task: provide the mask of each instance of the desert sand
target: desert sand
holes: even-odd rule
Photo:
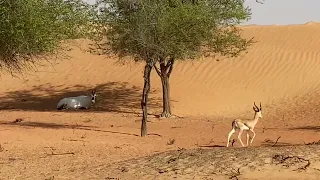
[[[38,67],[38,72],[31,72],[19,78],[14,78],[8,74],[1,74],[0,99],[0,179],[135,179],[296,179],[320,179],[320,160],[319,151],[320,137],[320,98],[320,23],[308,23],[303,25],[273,26],[243,26],[243,36],[254,37],[257,42],[247,52],[236,58],[206,57],[196,60],[176,63],[170,81],[171,85],[172,111],[177,116],[167,119],[159,119],[154,116],[161,113],[161,82],[155,71],[152,71],[148,129],[149,137],[139,138],[141,118],[140,101],[143,84],[143,63],[129,62],[121,65],[116,57],[100,56],[87,52],[88,40],[76,40],[82,45],[70,47],[66,54],[69,58],[59,58],[46,66]],[[254,129],[257,134],[251,148],[242,148],[234,134],[234,147],[226,148],[226,139],[231,127],[231,123],[234,118],[253,118],[252,106],[254,101],[258,103],[262,101],[263,115]],[[89,93],[92,88],[97,88],[97,102],[92,109],[74,112],[56,110],[56,105],[61,98]],[[306,144],[319,141],[313,145]]]

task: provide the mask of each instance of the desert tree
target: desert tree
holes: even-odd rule
[[[225,56],[238,56],[241,52],[245,51],[252,42],[252,39],[248,39],[242,38],[240,29],[236,26],[250,17],[250,9],[244,6],[244,1],[240,0],[208,0],[204,1],[198,0],[190,0],[178,1],[170,0],[158,21],[159,25],[158,46],[161,47],[161,54],[154,65],[154,67],[161,80],[163,96],[163,111],[161,116],[166,117],[171,116],[170,95],[170,88],[169,79],[173,69],[175,61],[180,60],[187,60],[196,59],[203,55],[207,56],[208,55],[219,54]]]
[[[0,71],[6,71],[15,74],[19,74],[28,70],[32,70],[44,60],[49,55],[55,54],[58,50],[62,50],[61,41],[71,39],[85,37],[89,35],[90,21],[94,17],[92,7],[80,0],[24,0],[0,0]]]
[[[244,0],[102,0],[98,2],[100,7],[99,25],[100,26],[96,41],[99,47],[105,50],[104,53],[111,53],[116,54],[122,59],[125,57],[132,57],[137,61],[145,61],[144,78],[144,85],[141,103],[143,114],[141,130],[141,136],[147,135],[146,123],[147,119],[147,107],[148,95],[150,88],[150,72],[154,68],[161,79],[163,91],[163,109],[162,116],[167,117],[171,116],[169,79],[173,69],[174,65],[177,60],[189,60],[198,58],[203,55],[210,55],[219,54],[225,56],[237,56],[248,48],[252,40],[241,37],[241,30],[237,25],[250,18],[250,9],[244,5]]]

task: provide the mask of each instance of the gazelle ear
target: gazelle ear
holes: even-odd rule
[[[92,95],[94,95],[96,93],[96,89],[93,89],[92,91]]]
[[[260,112],[262,110],[261,101],[260,103]]]

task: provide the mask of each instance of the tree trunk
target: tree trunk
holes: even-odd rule
[[[144,75],[144,85],[142,97],[141,102],[141,106],[143,115],[142,117],[141,132],[141,136],[143,137],[147,135],[147,109],[148,97],[150,90],[150,76],[152,68],[154,64],[153,60],[148,60],[146,66],[145,64]]]
[[[172,57],[166,64],[164,60],[160,60],[160,70],[154,65],[155,68],[157,72],[161,79],[162,84],[163,100],[163,111],[161,115],[161,117],[165,117],[167,118],[171,116],[172,115],[171,111],[170,94],[170,88],[169,79],[173,68],[174,60]]]
[[[170,97],[170,93],[169,76],[168,78],[167,74],[162,74],[161,79],[162,84],[163,98],[163,111],[161,115],[161,117],[166,117],[166,118],[171,116],[171,112]]]

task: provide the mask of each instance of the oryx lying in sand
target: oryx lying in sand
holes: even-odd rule
[[[89,109],[91,105],[95,103],[96,99],[96,89],[92,90],[92,91],[90,96],[84,95],[79,96],[75,97],[69,97],[61,99],[58,104],[57,107],[58,110],[65,109]]]

